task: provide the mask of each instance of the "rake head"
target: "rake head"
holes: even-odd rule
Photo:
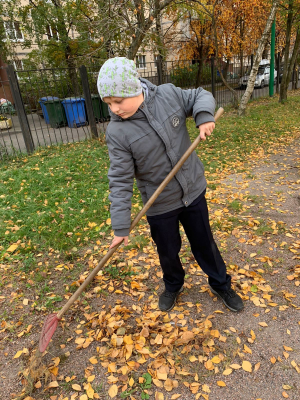
[[[60,320],[57,315],[58,314],[51,314],[47,316],[42,329],[39,342],[39,350],[42,354],[45,351],[57,327],[58,323]]]

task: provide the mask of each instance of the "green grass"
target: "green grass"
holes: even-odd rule
[[[105,222],[109,217],[109,191],[107,175],[109,164],[107,148],[101,141],[92,140],[78,143],[40,149],[32,155],[16,158],[0,166],[0,258],[7,259],[6,252],[10,245],[18,242],[18,247],[11,258],[21,261],[21,268],[26,274],[34,269],[38,261],[37,255],[49,252],[63,253],[67,259],[71,260],[84,248],[97,242],[112,227]],[[232,111],[228,111],[219,121],[213,134],[208,140],[200,144],[197,151],[204,164],[211,189],[217,189],[219,174],[225,168],[234,172],[241,170],[245,161],[251,161],[250,154],[263,147],[267,151],[269,146],[277,142],[285,143],[286,137],[291,137],[291,132],[298,130],[300,123],[300,95],[293,95],[283,106],[275,99],[264,99],[250,104],[247,117],[239,118]],[[189,119],[187,124],[192,140],[198,133],[193,120]],[[141,250],[148,242],[137,239],[130,246]],[[241,206],[237,200],[228,205],[234,211],[239,211]],[[133,203],[142,203],[135,187]],[[249,200],[258,203],[258,197],[249,195]],[[230,221],[229,226],[235,225],[235,221]],[[132,213],[136,213],[138,209],[134,207]]]

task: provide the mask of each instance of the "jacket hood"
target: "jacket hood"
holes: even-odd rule
[[[151,103],[153,100],[155,96],[157,90],[157,86],[152,83],[146,79],[144,78],[139,78],[141,82],[142,83],[146,84],[148,89],[148,94],[139,108],[136,112],[135,114],[128,118],[126,118],[126,120],[130,120],[135,119],[135,115],[139,113],[140,110],[139,110],[142,105],[145,104],[147,105]],[[111,117],[111,121],[124,121],[121,117],[115,114],[111,111],[109,107],[108,106],[108,110]]]

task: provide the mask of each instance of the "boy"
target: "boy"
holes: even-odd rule
[[[211,94],[201,88],[190,90],[183,90],[171,84],[156,86],[145,79],[139,78],[134,62],[123,57],[116,57],[106,61],[100,70],[97,85],[100,96],[110,109],[111,120],[107,128],[106,137],[110,160],[109,177],[112,227],[115,235],[110,248],[123,241],[127,246],[131,216],[131,201],[134,177],[135,177],[144,205],[159,185],[179,160],[191,143],[185,123],[187,117],[193,115],[203,141],[211,134],[215,126],[214,119],[215,101]],[[231,278],[226,272],[226,267],[211,233],[205,196],[206,184],[203,165],[194,151],[181,169],[167,186],[147,212],[147,217],[150,227],[151,235],[156,245],[163,273],[165,291],[159,296],[159,307],[161,311],[169,311],[174,307],[178,295],[182,292],[185,274],[178,255],[181,245],[181,239],[179,231],[179,221],[183,225],[194,256],[203,271],[207,274],[211,291],[220,298],[231,311],[239,311],[244,308],[242,300],[231,288]]]

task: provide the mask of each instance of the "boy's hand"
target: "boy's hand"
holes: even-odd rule
[[[210,136],[213,131],[215,127],[215,123],[213,122],[210,122],[206,123],[199,125],[200,136],[201,140],[206,140],[206,136]]]
[[[127,246],[128,244],[128,236],[123,237],[115,236],[114,237],[114,238],[109,248],[110,249],[114,247],[118,244],[122,242],[124,239],[124,245]]]

